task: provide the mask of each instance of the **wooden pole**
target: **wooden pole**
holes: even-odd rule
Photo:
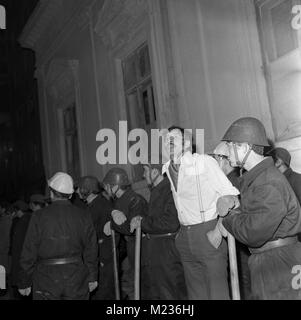
[[[240,294],[239,285],[238,274],[237,261],[236,248],[235,239],[229,232],[228,235],[228,250],[229,254],[230,270],[231,283],[232,293],[232,300],[240,300]]]
[[[113,257],[114,275],[115,293],[116,300],[120,300],[120,291],[119,280],[118,267],[117,260],[116,243],[115,232],[112,228],[111,230],[112,246]]]
[[[140,300],[140,265],[141,245],[141,222],[139,222],[139,225],[136,230],[135,252],[135,269],[134,288],[134,300]]]

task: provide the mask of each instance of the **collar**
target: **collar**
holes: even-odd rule
[[[284,173],[284,174],[286,178],[290,177],[293,172],[294,171],[290,168],[288,168]]]
[[[259,163],[249,171],[243,174],[243,176],[239,178],[240,184],[243,187],[248,187],[262,172],[271,167],[274,167],[274,162],[272,158],[273,157],[267,157]]]
[[[166,186],[168,183],[169,185],[169,181],[167,177],[164,177],[164,178],[159,184],[152,188],[152,190],[155,190],[160,192],[160,190]]]
[[[192,151],[186,151],[182,156],[180,160],[180,166],[185,165],[190,165],[194,163],[194,158],[192,153],[190,152]],[[170,160],[165,164],[163,165],[162,170],[162,174],[165,174],[168,170],[169,167],[171,163],[171,160]]]
[[[98,194],[90,194],[87,198],[86,200],[88,205],[90,205],[98,196]]]

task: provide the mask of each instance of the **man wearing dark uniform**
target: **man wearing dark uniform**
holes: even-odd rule
[[[147,213],[147,202],[143,197],[132,190],[128,176],[125,170],[117,167],[108,171],[103,181],[104,188],[114,201],[114,209],[111,214],[112,218],[110,225],[114,230],[124,235],[127,243],[127,253],[130,271],[129,275],[130,277],[132,285],[128,293],[129,299],[133,299],[134,277],[135,255],[135,237],[130,231],[130,222],[133,217],[138,216],[145,216]],[[141,265],[140,272],[142,281],[141,286],[141,298],[144,299],[144,294],[147,290],[144,286],[145,282],[143,280],[145,276],[144,271],[144,260],[142,255],[141,257]],[[104,227],[106,228],[109,224]]]
[[[71,177],[64,173],[57,173],[48,182],[51,192],[52,204],[45,208],[33,213],[26,236],[20,260],[21,271],[20,275],[19,292],[23,295],[29,295],[32,287],[33,295],[33,300],[87,300],[89,297],[89,291],[93,291],[97,286],[97,246],[96,233],[90,216],[80,209],[72,205],[70,201],[73,191],[73,181]]]
[[[230,154],[231,165],[245,168],[247,172],[241,177],[241,204],[239,208],[227,214],[233,204],[229,204],[228,209],[218,212],[222,216],[228,215],[222,221],[221,228],[224,233],[224,228],[239,241],[247,245],[251,253],[249,264],[251,276],[252,296],[256,299],[300,299],[300,291],[293,287],[293,267],[301,264],[301,246],[296,236],[301,229],[300,218],[300,206],[295,194],[285,177],[275,168],[272,157],[264,158],[264,147],[269,146],[264,127],[260,121],[254,118],[241,118],[233,123],[228,130],[222,140],[228,142]]]
[[[149,164],[143,165],[144,171],[144,177],[151,190],[151,195],[148,207],[148,215],[143,218],[139,216],[132,219],[131,224],[131,231],[137,228],[141,220],[141,225],[142,231],[145,235],[143,245],[144,254],[147,260],[146,269],[148,273],[149,287],[149,291],[147,294],[147,300],[183,300],[187,299],[187,294],[183,268],[178,250],[175,245],[175,238],[180,226],[177,213],[172,194],[169,180],[161,174],[162,170],[162,163],[157,164]]]
[[[106,223],[111,220],[111,213],[113,209],[113,205],[112,202],[104,197],[97,178],[92,176],[85,176],[80,179],[78,186],[80,195],[87,205],[87,209],[90,213],[95,227],[99,249],[99,275],[98,282],[101,284],[93,294],[92,299],[95,300],[115,300],[114,267],[113,262],[112,243],[111,238],[104,234],[103,229]],[[116,247],[118,244],[118,239],[116,242]]]
[[[299,202],[301,205],[301,174],[294,171],[292,169],[290,166],[291,160],[291,156],[289,152],[285,149],[283,148],[275,148],[275,149],[270,152],[270,153],[274,160],[275,164],[275,165],[281,173],[283,173],[289,182],[296,195]]]

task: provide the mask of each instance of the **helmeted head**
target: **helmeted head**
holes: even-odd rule
[[[213,153],[209,154],[210,155],[215,158],[215,159],[218,163],[220,167],[224,172],[226,174],[230,173],[235,168],[231,167],[229,158],[230,156],[229,147],[227,143],[228,142],[223,141],[219,143],[214,150]]]
[[[13,206],[12,204],[15,213],[18,218],[19,216],[19,218],[23,216],[25,212],[26,212],[30,209],[28,204],[25,201],[21,200],[17,200],[17,201],[13,203]]]
[[[276,168],[281,168],[279,167],[284,165],[283,164],[288,168],[290,167],[291,160],[291,156],[289,152],[284,148],[279,147],[270,151],[268,155],[270,155],[273,157],[275,164]]]
[[[97,194],[99,193],[101,188],[100,187],[99,182],[97,178],[93,176],[85,176],[81,178],[80,178],[77,184],[79,196],[83,199],[85,200],[89,195],[93,194]]]
[[[71,176],[67,174],[62,172],[57,172],[52,178],[48,180],[48,185],[52,192],[52,198],[54,194],[57,197],[65,198],[69,198],[73,195],[74,189],[73,180]]]
[[[45,207],[47,203],[47,197],[41,194],[32,194],[30,198],[30,203],[29,205],[32,211],[36,211]]]
[[[245,117],[237,120],[232,124],[226,132],[222,140],[228,143],[229,149],[229,158],[232,166],[236,166],[243,167],[252,151],[263,156],[264,148],[269,146],[265,129],[262,123],[258,119],[251,117]]]
[[[117,167],[114,168],[110,169],[106,174],[103,180],[103,186],[105,190],[109,195],[110,197],[114,199],[119,190],[126,190],[131,184],[127,173],[124,169]]]

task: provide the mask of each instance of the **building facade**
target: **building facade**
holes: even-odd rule
[[[288,148],[293,158],[293,167],[301,172],[301,146],[300,139],[301,108],[296,108],[301,98],[298,86],[301,58],[297,31],[290,30],[293,41],[288,42],[286,33],[291,15],[290,7],[296,1],[290,0],[274,1],[230,0],[83,0],[41,0],[24,29],[20,39],[21,46],[33,49],[36,53],[37,63],[36,76],[38,80],[44,163],[47,177],[59,170],[67,171],[75,177],[91,173],[101,179],[110,166],[97,163],[96,153],[100,143],[97,139],[98,130],[105,128],[113,129],[118,133],[119,121],[127,120],[129,128],[143,128],[148,131],[154,128],[166,128],[174,124],[193,129],[205,129],[205,152],[211,151],[232,122],[241,116],[254,116],[262,120],[265,125],[270,139],[280,145]],[[139,169],[134,166],[126,165],[127,169],[138,188],[142,188]],[[271,33],[275,42],[269,43]]]

